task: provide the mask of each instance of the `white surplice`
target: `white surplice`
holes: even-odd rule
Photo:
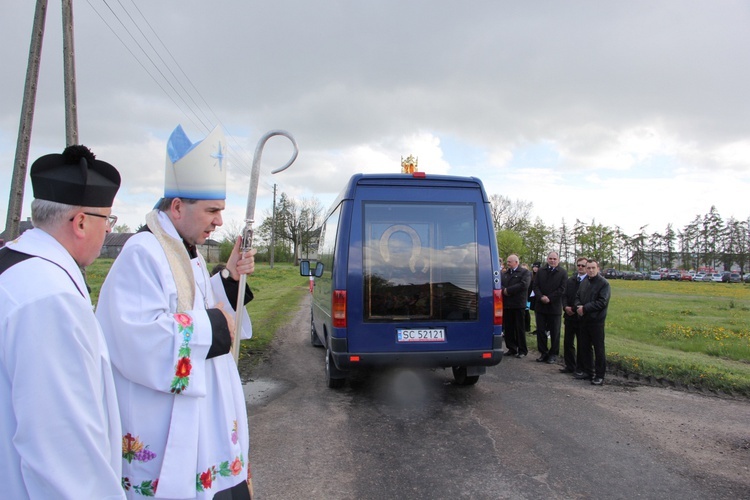
[[[42,258],[30,258],[11,267],[0,276],[0,442],[0,497],[11,499],[37,498],[41,499],[124,498],[121,482],[121,431],[114,382],[105,340],[94,314],[89,293],[78,265],[59,242],[41,229],[31,229],[7,246],[14,250]]]
[[[158,498],[212,498],[216,492],[233,486],[246,479],[249,444],[246,403],[237,367],[230,353],[206,359],[212,340],[212,330],[206,308],[213,308],[221,301],[227,309],[237,298],[227,299],[219,274],[210,277],[201,255],[190,261],[195,281],[195,298],[192,310],[177,311],[177,288],[164,250],[153,234],[142,231],[131,237],[114,263],[101,289],[97,313],[110,349],[121,414],[123,434],[123,484],[130,498],[155,492]],[[178,234],[166,215],[159,212],[159,222],[168,235],[179,240]],[[243,338],[250,338],[250,319],[244,309]]]

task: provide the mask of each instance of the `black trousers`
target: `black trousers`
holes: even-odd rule
[[[597,378],[604,378],[606,371],[605,336],[604,322],[587,322],[584,317],[581,326],[581,330],[583,353],[583,367],[579,371],[592,375]],[[594,358],[592,360],[592,349]]]
[[[581,343],[579,339],[580,335],[580,320],[576,314],[572,316],[564,315],[564,322],[563,351],[564,364],[566,368],[574,372],[582,366],[580,358],[582,352]]]
[[[244,481],[231,488],[226,489],[218,492],[213,496],[214,500],[251,500],[251,498],[247,481]]]
[[[542,356],[546,358],[559,355],[560,342],[561,314],[549,314],[536,311],[537,343],[538,350]],[[547,345],[547,331],[550,331],[550,346]]]
[[[524,321],[525,308],[520,308],[516,309],[503,309],[503,327],[506,347],[512,352],[527,355],[528,351],[525,334],[525,319]]]

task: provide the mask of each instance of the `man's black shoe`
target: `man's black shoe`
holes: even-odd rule
[[[527,355],[522,353],[518,353],[514,356],[519,359],[520,359],[526,356]]]
[[[546,363],[550,364],[554,364],[556,361],[556,357],[552,356],[550,356],[546,361]]]
[[[582,372],[578,372],[574,373],[573,378],[577,380],[591,380],[592,376]]]
[[[516,351],[508,350],[504,353],[504,355],[509,356],[514,356],[518,353]]]
[[[547,361],[547,357],[545,355],[541,355],[540,357],[535,360],[538,362],[545,362]]]
[[[598,378],[594,378],[591,382],[592,385],[600,386],[603,385],[603,378],[602,378],[596,377]]]
[[[571,369],[567,367],[564,367],[559,369],[559,371],[563,373],[574,373],[574,370]]]

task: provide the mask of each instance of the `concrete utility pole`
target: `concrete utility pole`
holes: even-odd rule
[[[79,144],[78,135],[77,108],[76,83],[75,67],[73,25],[72,0],[62,0],[63,53],[65,109],[66,146]]]
[[[5,231],[8,240],[15,239],[19,233],[21,211],[23,200],[30,143],[30,139],[38,81],[42,44],[44,33],[47,5],[47,0],[37,0],[32,32],[22,106],[12,180],[11,185]]]

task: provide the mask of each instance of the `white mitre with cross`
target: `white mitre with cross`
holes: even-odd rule
[[[226,200],[226,142],[221,128],[216,126],[204,140],[192,143],[179,124],[169,137],[167,145],[164,198],[183,198],[203,200]]]

